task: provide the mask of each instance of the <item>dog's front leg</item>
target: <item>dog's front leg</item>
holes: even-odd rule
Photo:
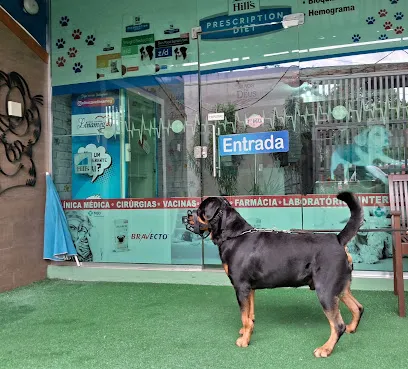
[[[248,299],[248,319],[249,319],[254,323],[255,319],[254,306],[254,298],[255,290],[251,290]],[[223,262],[223,267],[225,272],[232,282],[231,278],[229,274],[229,268],[227,264]],[[245,332],[245,326],[243,322],[243,325],[239,332],[240,335],[243,335]],[[252,325],[251,332],[252,333],[254,325],[253,323]]]
[[[254,298],[255,290],[251,290],[250,295],[250,304],[249,315],[249,319],[251,319],[254,323],[255,319],[255,315]]]
[[[248,317],[254,324],[255,320],[254,303],[254,298],[255,290],[251,290],[248,301],[249,301],[249,306],[248,313],[249,313]],[[245,330],[244,327],[242,327],[239,332],[240,335],[243,335]],[[253,331],[254,326],[253,324],[252,329]]]
[[[382,153],[377,159],[381,161],[386,164],[390,164],[395,165],[401,164],[398,161]]]
[[[349,164],[344,162],[343,165],[344,179],[344,183],[346,184],[348,183],[349,169]]]
[[[242,329],[242,336],[239,337],[236,342],[236,345],[240,347],[246,347],[249,345],[253,329],[254,323],[249,317],[250,311],[250,300],[251,288],[248,286],[240,286],[235,288],[238,302],[240,307],[242,324],[243,328]]]

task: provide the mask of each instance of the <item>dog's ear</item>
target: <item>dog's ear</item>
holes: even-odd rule
[[[368,141],[369,131],[369,129],[364,129],[363,131],[354,138],[355,143],[360,146],[364,146],[367,145]]]
[[[204,200],[199,207],[198,210],[197,214],[202,220],[207,219],[211,219],[215,216],[222,204],[222,199],[216,197],[212,197]]]

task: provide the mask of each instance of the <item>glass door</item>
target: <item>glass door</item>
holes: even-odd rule
[[[128,163],[127,167],[128,185],[128,197],[133,198],[154,198],[159,196],[158,176],[161,166],[159,169],[159,162],[158,147],[159,149],[157,130],[162,114],[163,104],[157,96],[152,96],[146,92],[135,89],[127,90],[127,113],[128,117],[127,121],[130,126],[128,130],[128,141],[125,150],[125,156]]]
[[[202,196],[226,196],[249,223],[258,228],[275,228],[279,229],[302,228],[302,211],[300,198],[304,186],[303,177],[310,159],[305,149],[310,144],[309,129],[305,129],[298,114],[299,99],[304,87],[299,76],[299,53],[298,38],[299,26],[284,24],[285,11],[270,9],[268,15],[271,22],[241,26],[222,30],[206,31],[206,26],[211,27],[215,24],[202,24],[202,31],[197,40],[199,68],[198,83],[199,89],[201,128],[201,145],[207,147],[207,157],[202,160]],[[203,261],[205,265],[220,264],[218,249],[206,238],[203,247]],[[241,19],[262,19],[247,15]],[[217,39],[219,44],[207,42]],[[224,68],[214,72],[215,67]],[[234,16],[228,20],[233,24]]]

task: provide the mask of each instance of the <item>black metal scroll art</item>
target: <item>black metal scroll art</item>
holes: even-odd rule
[[[0,70],[0,194],[9,189],[20,186],[35,186],[36,182],[36,169],[33,160],[33,148],[40,138],[41,132],[41,120],[39,106],[43,104],[43,95],[32,96],[27,83],[23,77],[16,72],[6,73]],[[22,117],[18,117],[9,115],[8,104],[9,101],[20,102],[22,107]]]

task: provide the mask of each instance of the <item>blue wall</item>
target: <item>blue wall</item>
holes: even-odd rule
[[[0,5],[5,9],[38,41],[45,50],[47,44],[48,10],[48,0],[37,0],[40,7],[39,13],[36,15],[30,15],[24,12],[23,7],[23,0],[0,0]]]

